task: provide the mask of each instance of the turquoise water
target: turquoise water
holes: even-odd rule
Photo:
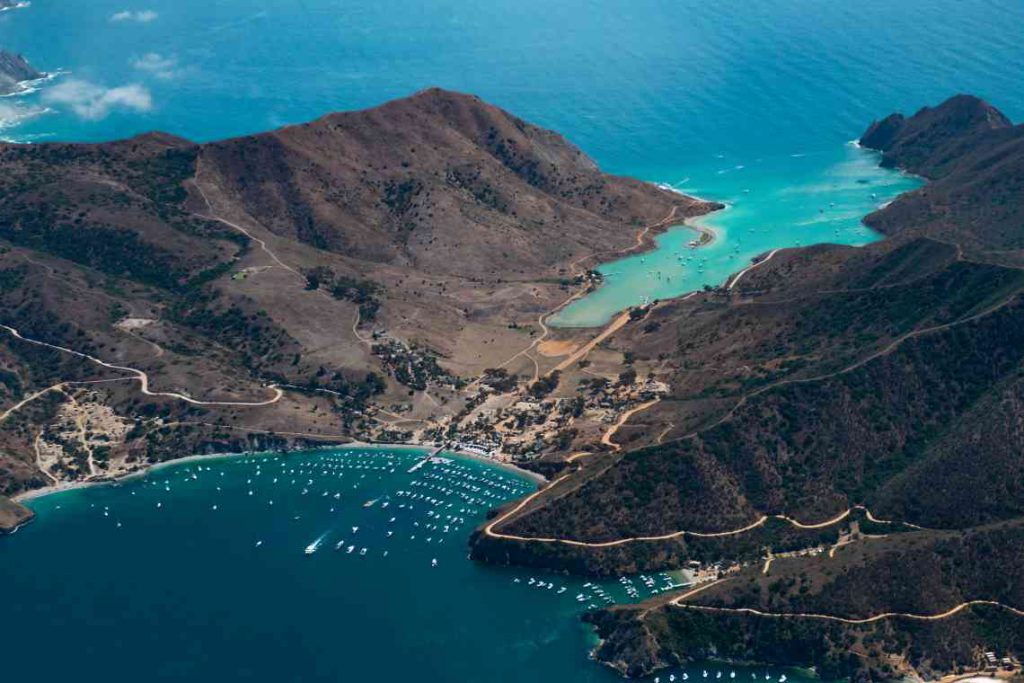
[[[466,540],[489,507],[532,490],[533,484],[515,473],[476,461],[451,458],[407,472],[423,455],[414,450],[350,449],[195,461],[159,469],[117,485],[68,491],[31,502],[39,519],[0,541],[0,584],[4,591],[4,672],[11,680],[200,681],[519,681],[525,679],[611,683],[617,675],[585,658],[593,638],[577,616],[592,605],[605,604],[594,586],[559,575],[482,567],[467,559]],[[666,574],[629,578],[633,596],[617,581],[602,589],[613,602],[645,597],[677,580]],[[738,680],[778,678],[779,672],[707,665],[688,669],[691,678],[736,672]]]
[[[27,96],[0,99],[1,135],[18,140],[105,140],[157,128],[202,141],[308,120],[331,110],[365,108],[431,85],[473,92],[526,118],[564,133],[610,171],[664,183],[733,205],[732,211],[708,220],[726,233],[701,273],[675,273],[670,282],[647,282],[646,267],[626,279],[610,278],[607,290],[564,311],[556,324],[598,324],[625,306],[722,281],[760,251],[818,240],[860,244],[872,238],[855,226],[884,197],[912,185],[872,169],[866,158],[845,146],[873,119],[895,110],[910,111],[964,90],[989,98],[1016,120],[1024,117],[1024,92],[1018,81],[1024,69],[1024,6],[1016,0],[769,0],[723,1],[493,0],[483,3],[466,0],[272,0],[254,5],[246,0],[151,0],[136,7],[118,0],[73,3],[35,0],[29,8],[0,13],[0,46],[22,51],[40,68],[67,71]],[[850,165],[874,187],[793,193],[795,189],[840,186]],[[828,212],[829,223],[811,224],[831,202],[843,208]],[[610,271],[635,270],[617,263]]]
[[[860,246],[880,237],[861,223],[862,217],[900,193],[920,186],[919,179],[879,168],[876,154],[849,143],[824,152],[755,159],[747,164],[732,164],[724,155],[713,175],[691,176],[670,186],[676,189],[725,202],[727,209],[701,218],[696,222],[715,231],[715,241],[695,249],[689,247],[698,235],[686,226],[678,226],[655,238],[658,249],[598,266],[605,280],[596,291],[566,307],[549,320],[554,326],[575,327],[597,326],[607,322],[614,313],[634,305],[665,299],[708,286],[718,286],[749,264],[753,258],[775,249],[827,242]],[[787,185],[779,185],[779,179],[786,178]]]

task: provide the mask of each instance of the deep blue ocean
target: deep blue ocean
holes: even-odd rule
[[[5,628],[2,645],[4,680],[147,682],[301,681],[511,683],[525,679],[580,683],[614,683],[617,674],[586,659],[595,638],[578,618],[587,609],[642,599],[679,585],[684,576],[662,572],[598,584],[554,574],[482,566],[467,560],[467,538],[491,507],[534,490],[535,484],[516,473],[481,462],[453,457],[409,471],[424,456],[421,451],[357,448],[294,454],[206,459],[172,465],[117,484],[62,492],[29,502],[39,518],[10,536],[0,538],[0,584]],[[722,679],[742,683],[808,682],[799,672],[706,664],[662,672],[658,678]]]
[[[848,144],[873,120],[898,109],[908,113],[962,91],[984,96],[1015,120],[1024,119],[1024,5],[1017,0],[565,0],[358,0],[32,0],[31,6],[0,13],[0,47],[22,52],[38,67],[58,74],[24,94],[0,99],[0,137],[18,141],[107,140],[156,129],[203,141],[306,121],[331,111],[369,107],[432,85],[474,93],[530,121],[561,132],[610,172],[631,175],[729,204],[729,210],[705,219],[721,238],[697,257],[684,250],[690,231],[670,231],[655,254],[605,266],[607,285],[558,317],[563,325],[597,325],[625,306],[717,283],[769,248],[828,241],[859,245],[877,238],[859,224],[861,216],[918,181],[876,169],[873,156]],[[600,595],[577,580],[476,566],[466,558],[466,539],[485,511],[484,501],[467,507],[459,483],[486,476],[489,503],[521,494],[529,484],[506,472],[466,461],[406,474],[407,454],[342,452],[169,468],[122,486],[72,491],[32,502],[40,519],[0,543],[0,599],[7,627],[0,641],[1,671],[12,680],[203,681],[614,681],[615,675],[585,658],[591,639],[576,617]],[[783,673],[710,666],[691,667],[689,678],[759,679]],[[442,503],[400,509],[406,491],[428,487]],[[641,598],[674,578],[630,577]],[[466,508],[458,525],[426,513]],[[287,487],[281,468],[303,470]],[[613,581],[612,600],[631,598]],[[315,554],[303,550],[322,536]]]

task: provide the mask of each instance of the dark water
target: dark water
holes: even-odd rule
[[[31,502],[39,519],[0,542],[0,580],[5,628],[2,647],[4,680],[207,681],[518,681],[526,679],[583,682],[615,681],[615,673],[586,659],[593,637],[577,617],[587,608],[606,603],[595,586],[561,576],[484,567],[467,560],[466,540],[489,507],[532,490],[532,481],[482,462],[454,458],[407,472],[423,456],[421,452],[359,449],[198,461],[170,466],[118,485],[68,491]],[[615,580],[603,589],[611,602],[639,599],[676,583],[678,576],[628,577],[631,590]],[[780,672],[708,666],[691,669],[692,678],[717,675],[778,680]]]

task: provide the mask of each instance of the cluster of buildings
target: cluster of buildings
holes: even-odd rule
[[[1021,664],[1012,656],[1008,654],[1001,655],[994,651],[987,651],[982,653],[982,660],[985,671],[989,673],[996,673],[1000,671],[1013,672],[1021,670]]]
[[[727,576],[738,573],[742,569],[742,565],[737,562],[729,562],[721,561],[713,563],[705,563],[695,560],[689,560],[685,566],[685,570],[692,578],[692,584],[696,585],[716,581]]]
[[[529,461],[545,453],[570,450],[576,438],[589,429],[590,433],[600,432],[618,420],[621,414],[637,405],[669,392],[668,384],[648,378],[643,380],[633,379],[627,382],[598,379],[582,382],[571,396],[537,398],[525,395],[509,405],[487,407],[487,397],[500,393],[482,384],[476,404],[480,408],[470,412],[448,436],[468,445],[471,451],[516,462]]]

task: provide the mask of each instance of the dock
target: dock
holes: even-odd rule
[[[445,448],[444,443],[429,452],[426,456],[415,463],[408,471],[408,473],[413,473],[424,466],[426,464],[433,458],[440,454]]]

